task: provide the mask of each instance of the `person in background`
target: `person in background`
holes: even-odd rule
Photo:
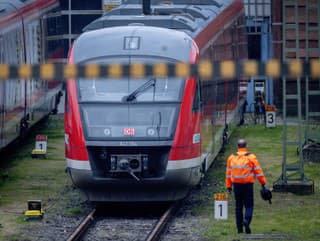
[[[246,99],[244,99],[244,102],[241,109],[240,116],[239,126],[243,125],[245,121],[245,116],[246,110],[248,103]]]
[[[250,224],[252,219],[254,206],[254,191],[253,187],[256,177],[262,186],[262,188],[266,188],[266,179],[260,166],[257,158],[255,154],[250,153],[248,150],[246,141],[243,139],[239,139],[237,144],[238,148],[236,153],[229,156],[227,160],[226,175],[226,187],[230,195],[233,188],[235,199],[235,212],[236,222],[238,233],[243,233],[243,226],[247,234],[251,233]],[[245,207],[245,212],[243,216],[243,210]]]
[[[255,94],[255,111],[257,115],[262,113],[263,114],[265,113],[264,108],[265,103],[264,98],[264,94],[260,92],[262,91],[257,91]]]

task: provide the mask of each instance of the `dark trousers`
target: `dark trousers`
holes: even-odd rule
[[[252,219],[253,214],[254,200],[253,183],[243,184],[237,183],[233,183],[233,187],[234,191],[236,205],[235,203],[236,224],[238,229],[238,231],[242,231],[243,227],[243,208],[245,208],[245,213],[244,217],[246,221],[250,224]]]

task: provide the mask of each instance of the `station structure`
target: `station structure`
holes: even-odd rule
[[[274,185],[274,190],[313,193],[313,183],[306,178],[303,167],[305,162],[307,149],[312,143],[320,144],[320,131],[317,124],[320,118],[319,102],[320,98],[320,81],[307,78],[293,79],[287,76],[277,80],[266,76],[255,76],[248,81],[248,85],[241,90],[246,93],[247,107],[246,112],[253,112],[257,94],[260,93],[263,97],[266,105],[276,106],[278,110],[282,111],[283,129],[283,155],[282,174]],[[291,61],[295,59],[306,61],[320,58],[320,0],[243,0],[246,13],[246,26],[248,34],[248,58],[263,62],[273,59],[284,61]],[[60,61],[65,61],[70,46],[88,23],[97,18],[106,11],[126,2],[126,0],[60,0],[60,6],[54,11],[46,16],[48,27],[46,44],[49,51],[49,60],[54,58]],[[288,116],[295,116],[295,121],[298,127],[297,134],[292,141],[287,133]],[[297,160],[289,161],[286,153],[291,150],[292,146],[297,147]],[[165,1],[168,5],[171,1]],[[317,154],[320,151],[316,149]]]
[[[274,58],[286,61],[297,58],[304,60],[309,60],[313,58],[319,58],[320,54],[319,32],[320,10],[320,0],[243,0],[245,6],[246,16],[246,24],[248,35],[248,58],[263,62]],[[60,0],[59,7],[44,17],[47,24],[47,29],[45,45],[48,50],[48,54],[47,59],[59,61],[66,61],[69,48],[74,40],[81,34],[84,27],[95,19],[99,17],[105,12],[121,4],[126,3],[126,0]],[[282,85],[281,81],[276,81],[265,76],[254,76],[250,81],[247,88],[242,89],[247,93],[247,100],[248,104],[247,111],[253,111],[253,107],[256,92],[263,92],[266,105],[275,105],[281,109],[282,103]],[[295,108],[290,105],[287,108]],[[168,3],[171,1],[163,1]]]
[[[282,174],[274,186],[277,190],[292,189],[291,180],[294,188],[297,182],[306,188],[308,193],[313,187],[304,175],[303,167],[305,159],[304,151],[307,151],[305,147],[315,144],[320,146],[320,130],[319,126],[320,116],[320,80],[306,77],[298,78],[290,78],[290,76],[284,76],[280,79],[273,79],[267,76],[255,76],[250,79],[247,86],[242,89],[246,94],[247,106],[247,112],[253,112],[256,95],[260,92],[263,96],[265,104],[276,106],[277,110],[282,113],[283,129],[283,163]],[[309,62],[313,59],[320,59],[320,0],[243,0],[246,13],[246,26],[248,34],[248,58],[261,62],[265,62],[271,59],[277,59],[283,62],[292,61],[297,59]],[[41,47],[46,49],[44,59],[55,62],[66,62],[69,49],[74,40],[82,33],[84,27],[107,11],[121,4],[125,4],[128,0],[59,0],[58,6],[49,13],[43,16],[42,23],[46,28],[44,32],[45,37],[43,43],[39,43]],[[287,133],[288,117],[294,116],[298,127],[297,136],[292,140]],[[298,159],[291,163],[287,158],[287,152],[291,150],[291,146],[297,146]],[[170,5],[170,0],[162,2]],[[217,0],[206,0],[214,2]]]

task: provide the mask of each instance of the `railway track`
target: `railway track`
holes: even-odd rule
[[[143,214],[143,216],[124,216],[126,217],[110,215],[110,216],[104,214],[97,208],[93,209],[83,220],[66,241],[73,241],[84,240],[88,241],[99,240],[132,240],[155,241],[159,240],[169,222],[180,206],[179,202],[173,203],[162,211],[160,217],[156,217],[153,215],[149,215]]]

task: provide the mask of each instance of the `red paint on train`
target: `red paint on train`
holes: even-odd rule
[[[67,90],[68,90],[66,102],[65,121],[65,126],[66,144],[65,146],[66,156],[71,159],[81,161],[89,161],[87,150],[85,144],[84,135],[82,125],[80,121],[80,113],[76,88],[76,84],[74,79],[69,79],[67,82]],[[69,59],[68,63],[73,65],[74,61],[73,52],[73,47],[72,47],[69,54]]]

